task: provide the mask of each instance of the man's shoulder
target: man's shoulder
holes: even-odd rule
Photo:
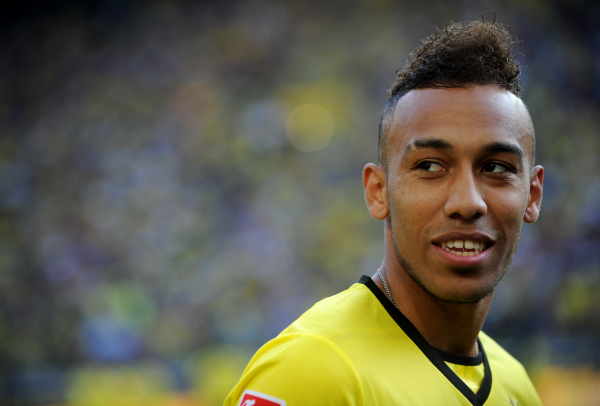
[[[497,342],[487,334],[481,331],[479,335],[479,338],[486,352],[486,355],[492,364],[497,365],[501,365],[506,368],[513,369],[523,369],[522,364],[507,351]]]
[[[280,335],[262,346],[248,364],[239,382],[230,393],[225,402],[226,406],[239,405],[248,389],[262,397],[275,398],[283,405],[321,404],[362,406],[364,396],[360,377],[356,369],[345,353],[332,342],[323,336],[309,333],[290,333]]]
[[[391,335],[398,335],[398,327],[368,287],[358,282],[346,290],[318,302],[308,310],[280,334],[260,348],[248,365],[239,383],[230,394],[225,405],[232,406],[239,403],[246,389],[284,400],[289,405],[312,404],[322,404],[358,406],[365,404],[362,379],[370,367],[376,370],[381,360],[387,360],[389,356],[385,349]]]
[[[539,398],[527,373],[523,365],[494,340],[481,331],[479,338],[484,348],[489,362],[491,366],[494,385],[500,386],[509,393],[516,394],[522,400],[528,400],[520,403],[525,404],[540,404]]]
[[[356,330],[363,331],[365,327],[365,320],[381,312],[383,308],[365,284],[357,283],[349,288],[335,295],[326,298],[316,303],[281,333],[281,335],[301,333],[318,335],[328,338]]]

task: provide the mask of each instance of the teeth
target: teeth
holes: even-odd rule
[[[481,253],[487,248],[487,244],[483,242],[470,240],[454,240],[450,241],[445,241],[438,244],[445,250],[454,254],[458,256],[475,256]],[[453,248],[468,250],[471,251],[454,251]]]
[[[467,240],[456,240],[452,241],[446,241],[439,244],[445,249],[446,247],[453,248],[476,249],[483,251],[486,247],[486,243],[481,242],[477,241]]]
[[[469,251],[471,252],[463,251],[453,251],[446,247],[445,250],[459,256],[474,256],[479,254],[480,252],[479,250]]]
[[[477,255],[486,249],[486,244],[482,242],[467,240],[457,240],[453,241],[449,241],[441,243],[442,248],[456,255],[461,256],[473,256]],[[464,249],[472,250],[474,251],[455,251],[451,248],[457,248],[462,249],[464,246]]]

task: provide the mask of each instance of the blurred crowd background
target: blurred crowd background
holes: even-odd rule
[[[125,405],[220,406],[253,352],[316,302],[345,288],[377,269],[383,253],[383,225],[369,216],[363,198],[361,172],[365,163],[376,162],[377,127],[386,92],[410,51],[427,35],[451,22],[495,17],[522,41],[515,51],[522,66],[523,98],[531,111],[538,139],[537,162],[546,168],[542,212],[538,223],[524,226],[520,246],[507,275],[498,288],[484,328],[527,367],[546,405],[600,405],[600,5],[589,1],[350,0],[342,1],[104,1],[15,2],[0,15],[0,405]]]

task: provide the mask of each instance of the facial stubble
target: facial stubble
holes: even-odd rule
[[[423,273],[416,269],[401,255],[397,245],[394,233],[394,226],[392,213],[391,209],[388,214],[392,236],[392,240],[396,256],[399,262],[406,272],[417,285],[425,292],[435,298],[445,302],[456,303],[464,303],[466,304],[475,303],[487,297],[493,293],[497,285],[504,276],[512,260],[512,255],[508,264],[496,279],[492,280],[488,285],[483,287],[482,291],[477,294],[475,298],[463,299],[443,297],[431,291],[421,277]],[[467,275],[476,271],[470,269],[457,267],[453,267],[451,270],[458,275]]]

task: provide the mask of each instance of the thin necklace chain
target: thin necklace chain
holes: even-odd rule
[[[378,270],[377,272],[382,283],[386,293],[389,299],[394,306],[395,307],[397,308],[397,306],[394,301],[391,295],[385,280],[382,275],[379,269]]]
[[[394,306],[396,309],[398,308],[393,299],[391,295],[386,282],[380,271],[380,269],[379,268],[377,272],[378,274],[380,279],[387,295],[390,301]],[[475,355],[476,357],[479,353],[479,347],[478,342],[476,339],[475,346]]]

